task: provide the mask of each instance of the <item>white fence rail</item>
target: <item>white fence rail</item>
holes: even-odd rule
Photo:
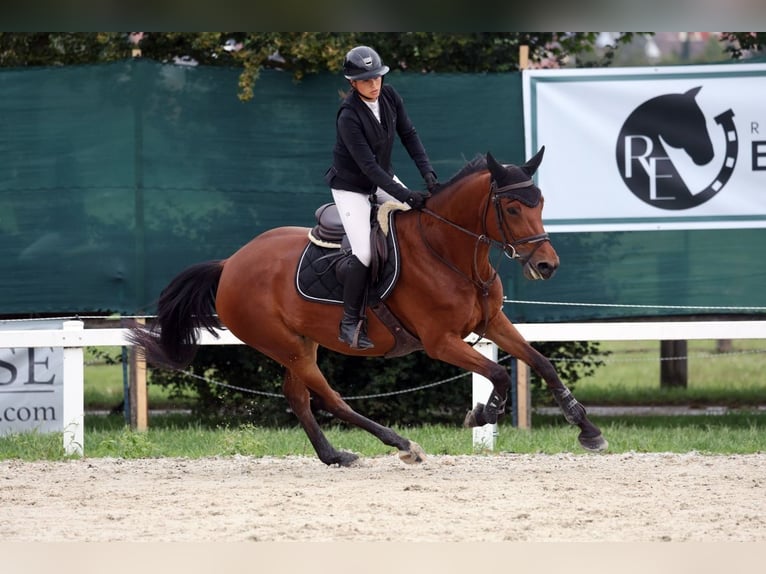
[[[63,411],[64,449],[69,454],[84,454],[84,406],[83,402],[84,358],[83,348],[93,346],[130,346],[126,336],[130,330],[125,328],[99,328],[85,329],[83,321],[66,321],[61,330],[0,331],[0,348],[64,347],[64,394]],[[670,321],[666,322],[601,322],[538,324],[516,324],[517,329],[529,342],[560,341],[738,339],[766,339],[766,321]],[[243,343],[227,330],[218,330],[218,339],[206,331],[201,332],[200,345],[230,345]],[[493,448],[496,425],[486,425],[481,429],[474,429],[474,443]],[[488,380],[474,374],[473,383],[473,405],[489,396]],[[479,351],[496,360],[497,352],[491,344],[480,345]]]
[[[683,340],[706,339],[766,339],[766,321],[670,321],[666,322],[600,322],[515,324],[516,328],[530,342],[556,341],[619,340]],[[61,347],[65,348],[95,346],[120,346],[131,345],[126,338],[129,328],[84,328],[80,330],[58,330],[0,331],[0,348]],[[201,332],[200,345],[220,345],[243,344],[240,340],[227,330],[217,330],[218,339],[206,331]],[[82,321],[70,321],[70,323],[82,323]]]

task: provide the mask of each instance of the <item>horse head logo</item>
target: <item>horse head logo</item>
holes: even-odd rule
[[[691,189],[678,170],[671,156],[677,150],[681,150],[697,166],[709,165],[715,158],[713,141],[707,128],[706,118],[696,99],[702,87],[698,86],[683,93],[673,93],[655,97],[641,104],[628,116],[619,134],[616,151],[616,161],[623,180],[632,193],[644,202],[661,209],[678,210],[693,208],[709,200],[723,188],[730,178],[736,163],[738,148],[736,128],[733,121],[734,114],[730,108],[713,119],[721,126],[726,142],[726,152],[721,167],[713,181],[701,189]]]

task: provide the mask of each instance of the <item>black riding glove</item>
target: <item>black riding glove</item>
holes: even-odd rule
[[[433,172],[429,172],[424,176],[424,180],[427,188],[429,192],[433,192],[434,188],[438,185],[437,175]]]
[[[431,195],[428,193],[419,192],[415,191],[411,191],[405,201],[412,209],[419,210],[423,208],[426,200]]]

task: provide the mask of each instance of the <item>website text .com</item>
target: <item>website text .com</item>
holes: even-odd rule
[[[0,406],[0,422],[44,422],[57,420],[55,407],[49,406],[23,406],[17,407],[9,406],[4,408]]]

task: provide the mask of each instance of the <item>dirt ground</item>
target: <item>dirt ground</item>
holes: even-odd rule
[[[327,467],[313,457],[266,458],[234,457],[201,459],[87,459],[63,462],[0,461],[0,537],[4,542],[215,541],[239,542],[252,541],[451,541],[472,542],[618,541],[635,542],[670,541],[766,541],[766,454],[735,456],[706,456],[698,454],[630,454],[598,455],[544,455],[430,456],[422,465],[406,466],[394,455],[364,459],[352,468]]]

